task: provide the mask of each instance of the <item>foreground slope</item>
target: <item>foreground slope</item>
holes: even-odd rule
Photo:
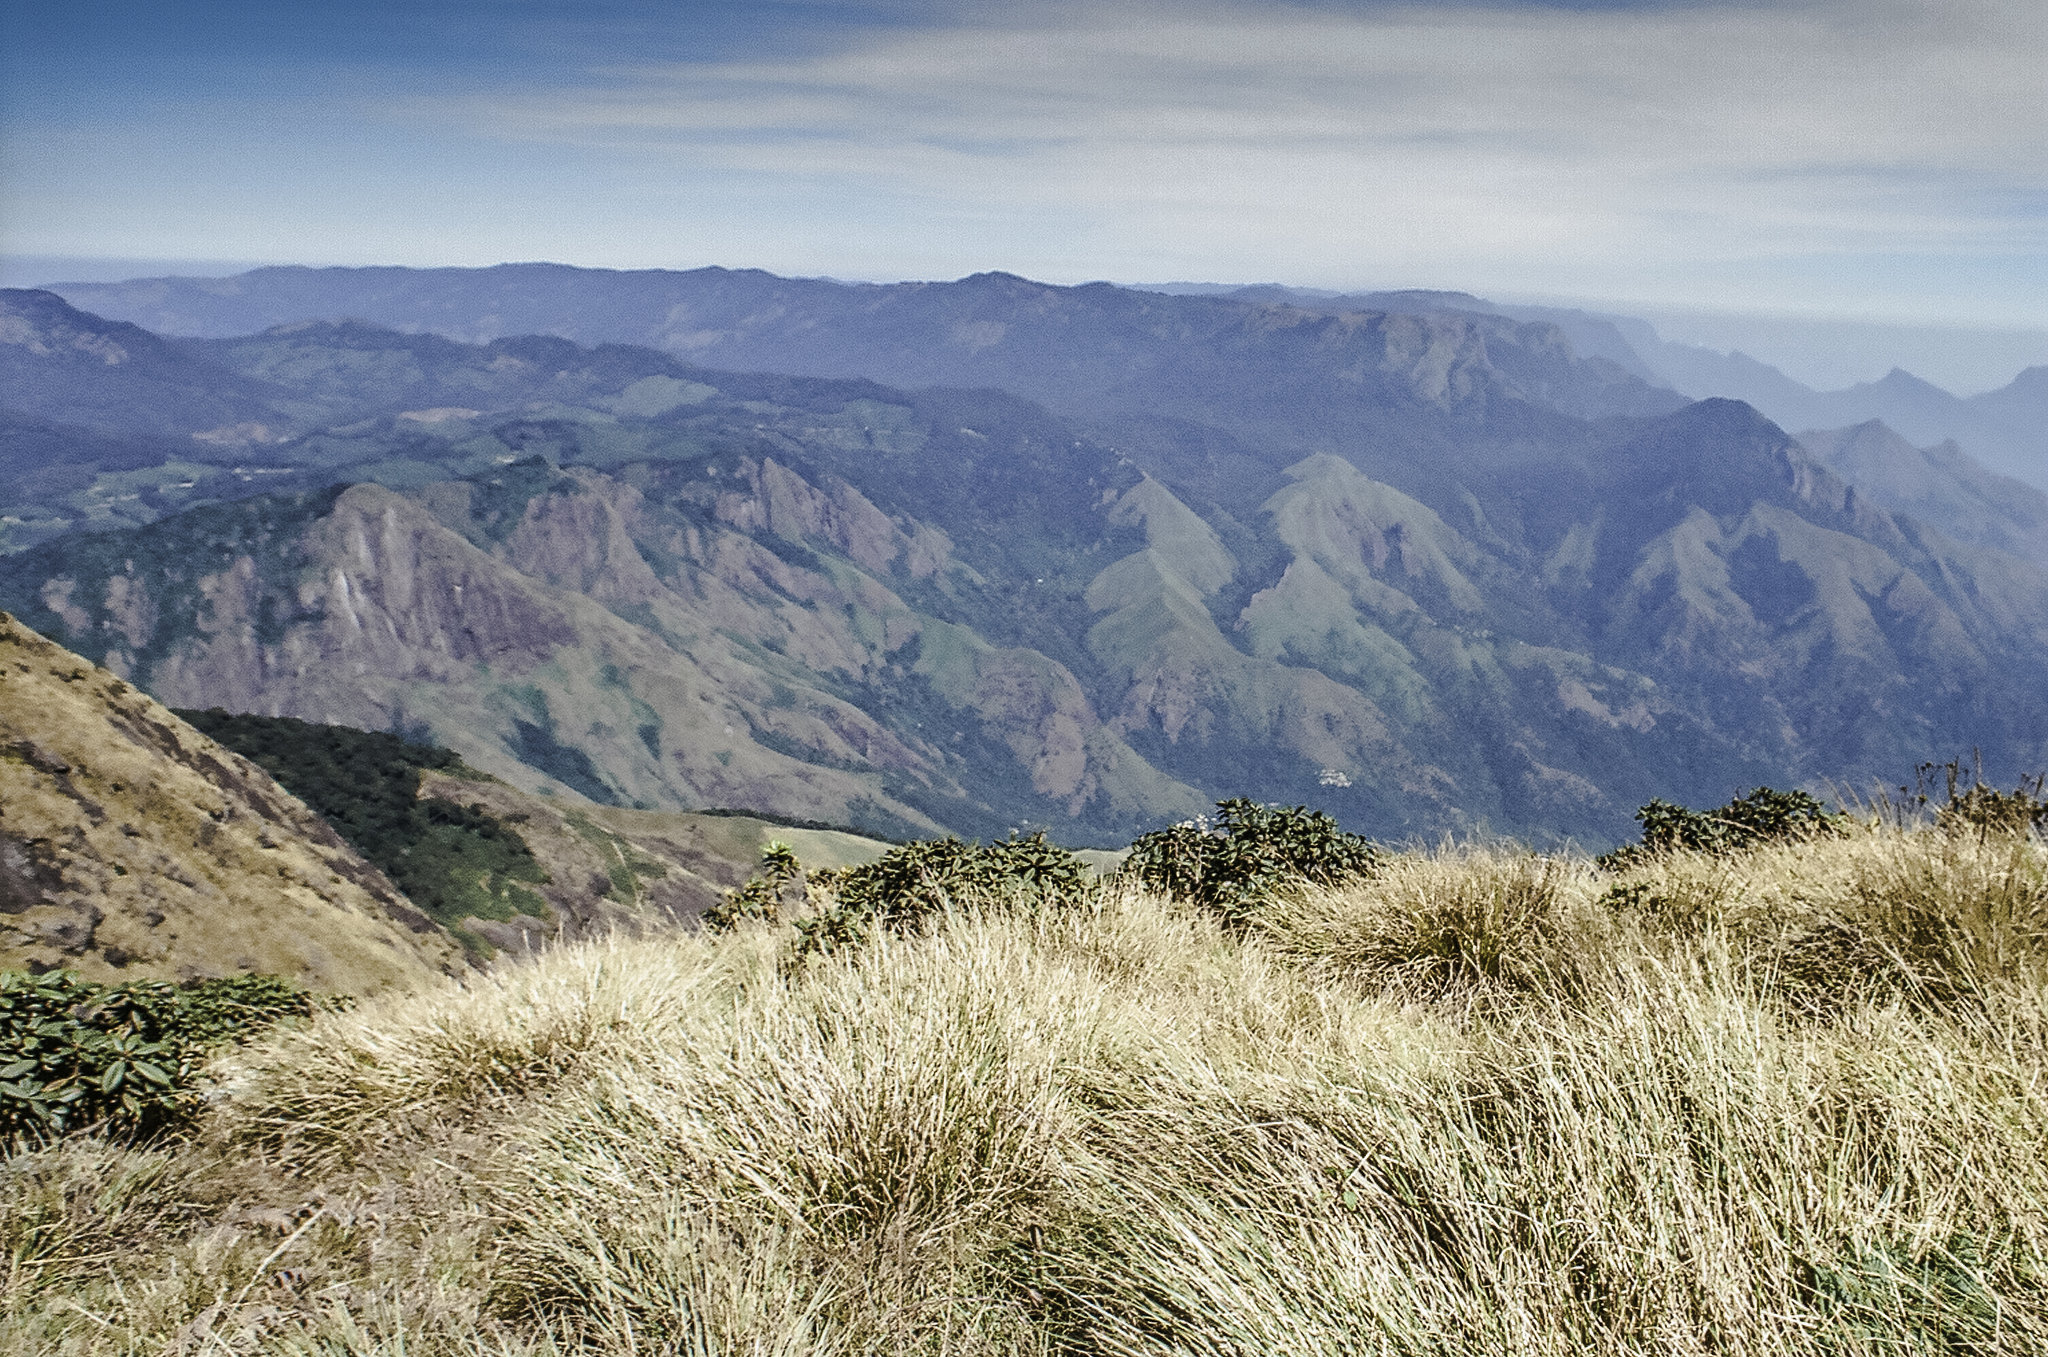
[[[453,988],[322,1019],[225,1065],[213,1113],[187,1143],[151,1149],[82,1141],[13,1160],[0,1177],[0,1232],[21,1280],[0,1304],[0,1346],[87,1356],[188,1345],[421,1356],[589,1352],[1272,1354],[1926,1354],[2038,1352],[2048,1345],[2048,1073],[2041,1020],[2048,858],[2025,836],[1872,829],[1730,859],[1675,856],[1613,878],[1566,857],[1458,850],[1396,858],[1372,881],[1267,907],[1238,929],[1155,899],[1118,895],[1046,909],[961,908],[914,936],[800,961],[786,930],[581,946]]]
[[[284,975],[314,988],[358,994],[418,987],[459,961],[459,950],[329,827],[254,765],[200,735],[145,694],[0,614],[0,967],[68,967],[93,978],[221,976],[251,971]]]

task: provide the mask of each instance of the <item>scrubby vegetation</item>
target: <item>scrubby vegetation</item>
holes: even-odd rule
[[[515,829],[480,808],[419,796],[421,770],[460,773],[465,766],[452,750],[408,741],[394,734],[306,722],[291,718],[236,714],[217,709],[176,713],[203,733],[254,762],[326,820],[422,910],[446,926],[465,918],[506,919],[517,913],[545,915],[546,904],[528,885],[546,880],[545,873]]]
[[[984,844],[948,838],[902,844],[871,863],[839,871],[806,873],[788,846],[773,842],[764,849],[761,871],[706,914],[705,924],[714,931],[727,931],[745,921],[777,923],[789,912],[795,924],[798,957],[860,945],[878,930],[908,935],[922,929],[932,918],[963,902],[1029,907],[1076,905],[1091,899],[1095,886],[1093,875],[1081,860],[1048,840],[1042,832]],[[808,911],[790,909],[810,898],[812,886],[824,893],[824,908]]]
[[[1838,827],[1839,817],[1828,813],[1823,803],[1808,793],[1759,787],[1713,811],[1696,811],[1656,799],[1639,808],[1635,818],[1642,828],[1639,843],[1622,846],[1597,860],[1604,869],[1619,869],[1654,859],[1658,855],[1677,848],[1708,854],[1735,852],[1767,843],[1786,842],[1831,833]]]
[[[1959,758],[1944,764],[1923,764],[1917,771],[1918,792],[1912,798],[1917,807],[1933,807],[1937,825],[1952,832],[1973,833],[2037,831],[2048,830],[2048,773],[2022,779],[2012,792],[2003,792],[1983,781],[1981,763],[1969,771]],[[1938,788],[1943,799],[1934,800]]]
[[[1369,876],[1382,861],[1378,851],[1365,837],[1343,831],[1332,816],[1303,807],[1279,808],[1236,797],[1218,802],[1216,821],[1198,820],[1141,836],[1133,844],[1123,869],[1132,880],[1173,899],[1195,903],[1235,922],[1279,891],[1306,885],[1335,885]]]
[[[200,981],[182,987],[155,980],[105,986],[59,970],[42,974],[0,973],[0,1141],[33,1143],[92,1125],[116,1135],[151,1136],[193,1109],[199,1066],[222,1044],[247,1040],[284,1018],[311,1016],[318,1001],[312,995],[280,977],[251,975]]]
[[[0,1234],[11,1262],[0,1349],[77,1354],[177,1351],[448,1355],[569,1353],[1946,1354],[2048,1352],[2048,850],[2027,823],[1877,815],[1741,845],[1670,842],[1601,870],[1585,858],[1476,846],[1372,855],[1322,884],[1304,872],[1217,909],[1190,890],[1145,889],[1148,867],[1078,888],[1057,863],[1036,895],[1015,882],[914,893],[1000,847],[922,845],[823,884],[777,853],[760,879],[788,908],[735,913],[722,932],[571,946],[446,989],[325,1016],[218,1060],[208,1114],[175,1149],[89,1136],[14,1158],[0,1173]],[[830,951],[808,946],[796,920],[861,898],[856,879],[924,901],[904,928],[884,905]]]

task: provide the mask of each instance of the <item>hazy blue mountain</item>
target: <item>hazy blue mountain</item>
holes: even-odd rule
[[[1577,361],[1553,328],[1474,314],[1354,320],[1224,297],[1171,296],[1098,284],[1062,289],[995,272],[946,283],[864,285],[782,278],[755,270],[609,271],[537,264],[478,269],[262,269],[227,280],[170,279],[62,288],[75,305],[177,334],[223,337],[309,319],[357,319],[481,343],[511,334],[555,334],[585,343],[624,342],[661,348],[707,366],[828,376],[862,376],[900,386],[997,386],[1070,412],[1175,408],[1189,391],[1214,393],[1210,403],[1255,401],[1266,378],[1284,375],[1297,398],[1313,393],[1319,406],[1379,394],[1383,370],[1411,371],[1422,352],[1433,349],[1450,376],[1487,376],[1477,387],[1448,391],[1451,402],[1474,396],[1526,399],[1578,414],[1645,413],[1674,408],[1675,401],[1625,373]],[[1447,396],[1422,382],[1425,400]],[[1470,361],[1483,346],[1491,363]]]
[[[1744,400],[1787,428],[1833,428],[1878,418],[1919,444],[1952,439],[1996,471],[2048,489],[2048,380],[2034,370],[2003,390],[1963,400],[1901,372],[1837,392],[1818,392],[1745,355],[1667,342],[1640,318],[1563,308],[1500,305],[1465,293],[1421,290],[1341,294],[1283,287],[1174,284],[1155,291],[1110,287],[1053,288],[994,273],[948,283],[865,285],[779,278],[752,270],[610,271],[537,264],[478,269],[261,269],[226,279],[169,278],[57,287],[79,307],[174,335],[225,337],[301,320],[351,318],[478,343],[523,332],[659,347],[716,368],[869,377],[895,385],[992,385],[1031,397],[1069,414],[1175,413],[1180,392],[1201,381],[1205,357],[1224,357],[1241,372],[1240,395],[1257,390],[1266,373],[1307,361],[1314,408],[1344,401],[1344,376],[1375,364],[1373,332],[1356,329],[1337,343],[1305,322],[1274,322],[1275,307],[1335,319],[1347,315],[1505,318],[1533,328],[1515,334],[1488,330],[1484,343],[1534,358],[1561,336],[1570,355],[1612,366],[1528,364],[1505,393],[1582,416],[1668,409],[1653,389]],[[1312,425],[1328,411],[1303,411]]]
[[[80,312],[50,291],[0,289],[0,408],[34,421],[76,425],[106,433],[189,435],[193,432],[276,419],[283,392],[213,364],[187,348],[134,325]]]
[[[1899,368],[1879,380],[1821,392],[1748,355],[1666,341],[1647,320],[1568,308],[1498,304],[1467,293],[1423,290],[1345,294],[1264,284],[1254,287],[1204,290],[1210,294],[1337,314],[1348,311],[1455,312],[1503,316],[1557,327],[1581,356],[1600,358],[1645,381],[1696,398],[1721,397],[1743,400],[1786,428],[1838,427],[1879,420],[1911,439],[1925,443],[1955,442],[2000,474],[2048,490],[2048,367],[2027,368],[2007,387],[1964,400]]]
[[[1071,416],[996,390],[907,392],[863,380],[722,373],[649,349],[525,337],[472,345],[352,323],[310,323],[178,350],[303,408],[346,416],[263,447],[264,457],[320,489],[194,507],[137,527],[67,534],[0,560],[0,606],[170,701],[428,733],[517,785],[630,805],[736,805],[890,831],[996,833],[1027,821],[1103,843],[1231,794],[1323,804],[1355,826],[1390,835],[1476,828],[1610,840],[1650,795],[1710,804],[1757,783],[1898,778],[1917,761],[1983,748],[1999,775],[2048,759],[2048,579],[2038,567],[1939,533],[1842,481],[1756,412],[1729,400],[1583,420],[1535,399],[1647,389],[1573,353],[1555,330],[1484,317],[1316,314],[1228,301],[1207,333],[1139,343],[1161,313],[997,277],[938,297],[971,315],[984,295],[1038,301],[1041,327],[1090,328],[1099,353],[1118,315],[1129,352]],[[1239,400],[1222,387],[1236,350],[1259,387]]]
[[[1878,420],[1872,420],[1845,429],[1802,432],[1800,441],[1816,460],[1893,512],[1909,514],[1958,540],[2009,552],[2048,566],[2048,495],[2032,486],[1989,471],[1951,441],[1919,449]]]
[[[1908,439],[1921,443],[1955,442],[1995,472],[2048,489],[2048,368],[2029,369],[2004,388],[1964,400],[1897,367],[1881,379],[1834,391],[1815,390],[1740,352],[1726,353],[1660,340],[1645,324],[1640,330],[1619,326],[1652,375],[1670,388],[1698,398],[1720,396],[1743,400],[1787,428],[1843,427],[1878,419]]]
[[[1637,349],[1644,341],[1659,342],[1649,323],[1572,308],[1497,304],[1465,292],[1419,289],[1348,293],[1295,288],[1274,284],[1195,290],[1193,285],[1169,284],[1158,290],[1196,295],[1221,295],[1237,300],[1286,305],[1324,312],[1373,311],[1419,314],[1450,311],[1503,316],[1528,322],[1554,326],[1569,339],[1579,357],[1602,359],[1656,387],[1674,385],[1646,364]]]

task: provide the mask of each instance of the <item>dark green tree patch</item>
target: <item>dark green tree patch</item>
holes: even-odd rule
[[[305,722],[293,718],[235,714],[217,708],[177,713],[201,732],[254,762],[331,824],[340,835],[382,871],[415,905],[446,927],[463,918],[506,919],[515,914],[545,915],[546,904],[529,886],[549,879],[517,830],[481,808],[418,796],[422,771],[461,772],[465,766],[451,750],[409,741],[394,734]]]

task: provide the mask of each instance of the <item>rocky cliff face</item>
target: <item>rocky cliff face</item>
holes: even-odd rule
[[[322,990],[364,994],[416,985],[461,964],[458,949],[320,820],[252,764],[206,739],[116,674],[85,661],[0,614],[0,967],[69,967],[102,981],[138,975],[186,978],[256,972],[281,974]]]

